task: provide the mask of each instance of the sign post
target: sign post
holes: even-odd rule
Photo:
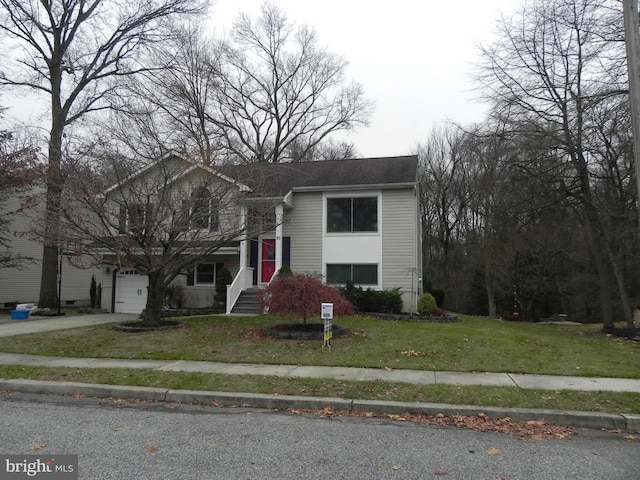
[[[321,303],[321,317],[324,322],[324,342],[322,348],[328,347],[329,350],[331,350],[331,346],[330,341],[332,337],[332,331],[333,309],[333,303]]]

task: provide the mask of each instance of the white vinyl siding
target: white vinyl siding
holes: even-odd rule
[[[8,268],[0,268],[0,307],[9,302],[28,303],[38,303],[41,279],[41,263],[43,247],[40,243],[29,239],[28,233],[30,229],[32,219],[29,215],[17,214],[10,217],[9,233],[7,237],[11,250],[24,256],[35,258],[35,262],[25,262],[20,269]],[[90,304],[90,284],[92,273],[96,278],[97,283],[101,277],[101,273],[97,268],[81,269],[71,266],[65,257],[62,269],[63,275],[62,282],[61,305],[85,306]],[[13,211],[19,206],[22,199],[18,197],[10,197],[2,206],[5,211]]]
[[[397,189],[393,190],[383,190],[382,195],[383,202],[382,221],[384,227],[382,231],[383,241],[382,257],[383,269],[383,289],[401,287],[405,308],[409,308],[415,299],[412,299],[412,290],[414,295],[418,288],[418,279],[420,275],[420,259],[418,253],[418,228],[419,222],[417,206],[417,198],[412,189]]]
[[[294,198],[294,208],[285,212],[285,221],[283,227],[283,235],[291,237],[291,270],[296,273],[312,272],[321,273],[322,267],[323,211],[323,195],[319,192],[311,193],[295,193]]]

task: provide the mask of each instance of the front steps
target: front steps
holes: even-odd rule
[[[241,314],[256,315],[260,313],[260,304],[257,298],[258,289],[253,288],[242,291],[236,303],[232,309],[231,313],[237,314]]]

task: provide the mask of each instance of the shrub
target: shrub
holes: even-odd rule
[[[263,311],[267,310],[270,313],[292,317],[302,318],[305,324],[308,317],[320,313],[321,303],[334,303],[334,315],[350,315],[354,313],[353,305],[339,294],[337,290],[323,283],[320,276],[311,274],[294,274],[292,275],[278,275],[267,288],[258,293],[258,297]]]
[[[284,264],[280,269],[278,273],[278,275],[286,276],[288,275],[292,275],[293,273],[291,269],[288,265]]]
[[[174,283],[167,286],[164,292],[164,303],[170,308],[182,308],[184,299],[184,290],[182,285],[178,283]]]
[[[233,278],[228,268],[224,267],[217,272],[217,274],[215,287],[216,293],[213,299],[217,302],[226,306],[227,286],[233,282]]]
[[[344,287],[340,289],[340,292],[359,312],[384,313],[394,314],[401,313],[403,304],[399,288],[381,291],[374,290],[369,288],[365,290],[361,287],[356,287],[350,282]]]
[[[437,305],[434,296],[429,293],[425,293],[419,298],[418,305],[418,313],[421,315],[430,316],[434,314],[437,308]]]

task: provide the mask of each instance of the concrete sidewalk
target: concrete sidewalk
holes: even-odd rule
[[[432,385],[440,384],[496,386],[529,389],[595,391],[640,392],[640,379],[604,378],[503,373],[475,373],[414,370],[316,366],[234,364],[214,362],[84,358],[55,357],[0,353],[0,365],[25,365],[47,367],[153,369],[151,370],[215,373],[234,375],[259,375],[283,377],[318,378],[328,378],[349,381],[380,381]],[[46,317],[33,317],[26,321],[0,321],[0,337],[60,330],[112,323],[137,319],[138,315],[128,314],[93,314],[93,315]]]
[[[502,373],[475,373],[394,369],[377,369],[369,368],[287,365],[241,364],[216,362],[132,359],[74,358],[4,353],[0,353],[0,365],[16,365],[48,367],[140,369],[171,372],[198,372],[214,374],[239,375],[257,375],[290,378],[323,378],[356,382],[379,381],[425,385],[447,384],[452,385],[473,385],[503,387],[516,387],[525,389],[596,391],[629,392],[640,393],[640,379],[599,378]]]
[[[629,392],[640,393],[640,379],[603,378],[502,373],[475,373],[317,366],[234,364],[216,362],[55,357],[23,354],[0,353],[0,365],[17,365],[47,367],[139,369],[173,372],[197,372],[232,375],[259,375],[292,378],[323,378],[350,381],[379,381],[425,385],[475,385],[509,387],[528,389]],[[74,383],[0,379],[0,388],[37,393],[73,394],[89,391],[88,395],[162,400],[210,402],[276,408],[298,408],[330,404],[337,408],[344,407],[342,399],[315,399],[311,397],[293,397],[237,393],[231,394],[216,392],[187,392],[177,400],[176,393],[165,389],[152,389],[141,387],[93,386]],[[561,412],[537,410],[499,409],[485,407],[417,404],[392,402],[364,402],[370,410],[374,407],[392,412],[399,408],[432,412],[490,412],[506,416],[528,418],[553,418],[556,422],[594,428],[621,428],[629,430],[640,430],[640,416],[603,414],[590,412]],[[98,314],[72,317],[55,317],[0,323],[0,337],[82,327],[135,319],[136,315],[114,314]],[[352,410],[359,401],[344,400]]]

